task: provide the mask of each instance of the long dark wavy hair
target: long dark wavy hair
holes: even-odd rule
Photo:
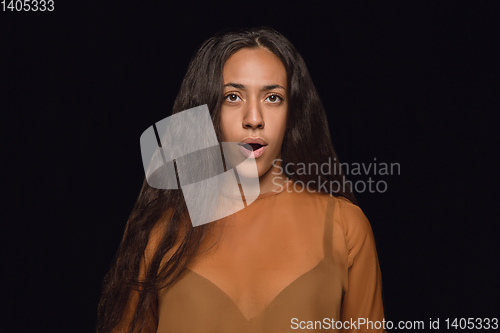
[[[192,227],[187,211],[186,203],[180,190],[163,190],[150,187],[145,178],[141,190],[126,225],[124,235],[111,269],[104,279],[102,295],[99,303],[97,333],[106,333],[120,327],[120,332],[142,332],[151,330],[155,332],[158,322],[158,294],[161,289],[170,287],[179,277],[195,255],[213,223]],[[204,104],[208,105],[217,136],[221,143],[220,110],[223,99],[223,66],[229,57],[242,48],[266,48],[277,56],[285,66],[289,90],[288,94],[289,104],[287,126],[282,147],[282,167],[289,165],[288,170],[293,170],[288,177],[299,183],[322,181],[345,183],[345,176],[339,173],[320,175],[297,174],[297,163],[335,163],[336,171],[341,169],[331,141],[326,114],[302,57],[295,48],[283,35],[268,27],[224,31],[204,42],[192,58],[173,107],[173,114]],[[344,197],[357,204],[348,182],[344,189],[340,188],[330,195]],[[157,240],[152,248],[150,240],[153,230],[159,230]]]

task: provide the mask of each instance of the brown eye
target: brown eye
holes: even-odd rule
[[[278,103],[282,101],[283,100],[280,96],[276,95],[271,95],[265,100],[269,100],[269,102],[274,103]]]
[[[226,96],[226,100],[228,100],[230,102],[237,102],[239,98],[239,96],[235,94],[229,94],[227,95]]]

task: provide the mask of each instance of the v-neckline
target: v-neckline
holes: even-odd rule
[[[286,292],[291,286],[296,284],[300,280],[312,272],[318,269],[321,265],[325,263],[325,256],[314,267],[307,271],[303,273],[282,289],[255,317],[248,319],[246,317],[233,299],[222,289],[216,284],[207,278],[200,274],[194,271],[189,268],[186,268],[187,271],[192,273],[195,276],[197,276],[205,281],[206,281],[222,294],[232,305],[236,310],[244,321],[248,323],[254,322],[263,316],[272,304],[276,302],[278,298]]]

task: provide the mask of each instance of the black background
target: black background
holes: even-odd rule
[[[498,182],[497,117],[499,106],[499,1],[335,2],[327,6],[310,2],[297,7],[289,3],[204,4],[126,1],[81,2],[77,5],[55,0],[55,12],[1,12],[0,55],[3,173],[2,234],[2,305],[1,332],[92,332],[95,326],[96,310],[103,278],[118,247],[126,221],[139,192],[144,177],[138,137],[150,125],[168,116],[191,57],[203,40],[228,27],[272,26],[289,38],[303,56],[327,112],[333,143],[342,163],[399,162],[402,173],[390,176],[370,175],[375,181],[384,180],[388,186],[386,193],[357,193],[358,199],[374,230],[382,273],[386,320],[424,320],[440,318],[442,328],[446,318],[499,316],[498,276]],[[357,176],[350,179],[367,181],[369,176]]]

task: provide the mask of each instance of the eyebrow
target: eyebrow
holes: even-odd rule
[[[286,91],[286,89],[282,86],[277,84],[273,84],[271,85],[267,85],[263,86],[261,90],[264,91],[271,90],[276,88],[280,88]],[[242,84],[229,82],[231,83],[229,83],[225,84],[224,87],[228,87],[229,86],[238,89],[246,90],[246,86]]]

